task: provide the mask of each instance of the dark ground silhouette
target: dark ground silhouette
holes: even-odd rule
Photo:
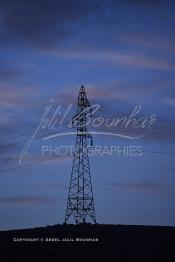
[[[175,227],[143,226],[113,225],[101,225],[82,224],[78,225],[57,225],[38,228],[18,230],[4,231],[0,231],[0,248],[1,256],[6,257],[2,261],[64,261],[92,261],[101,262],[114,261],[118,262],[123,261],[134,261],[145,262],[156,261],[175,262]],[[23,237],[24,241],[18,241]],[[53,241],[47,241],[50,237]],[[78,238],[83,241],[78,241]],[[32,242],[31,240],[36,240]]]

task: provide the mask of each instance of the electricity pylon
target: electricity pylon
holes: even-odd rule
[[[87,114],[91,116],[91,111],[90,104],[87,98],[84,86],[81,86],[78,97],[77,108],[77,113],[72,119],[72,124],[73,126],[77,125],[77,131],[76,144],[74,154],[72,170],[71,174],[71,178],[68,195],[66,212],[65,217],[65,223],[67,223],[68,219],[73,216],[76,224],[82,223],[86,223],[89,218],[96,224],[96,218],[95,214],[94,201],[92,187],[90,169],[88,152],[87,143],[87,139],[91,139],[91,146],[92,144],[92,136],[88,132],[86,127],[87,119]]]

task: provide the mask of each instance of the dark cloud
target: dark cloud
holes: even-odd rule
[[[166,1],[168,0],[120,0],[118,1],[112,1],[114,5],[122,5],[126,6],[127,5],[136,7],[135,6],[153,7],[157,7],[168,4],[169,3],[173,3],[173,1],[171,0]]]
[[[159,193],[163,192],[168,191],[166,186],[156,182],[149,181],[145,181],[143,182],[135,182],[113,183],[115,184],[111,185],[117,189],[118,189],[126,191],[131,191],[151,193]]]
[[[56,202],[56,200],[57,199],[46,196],[16,196],[14,197],[8,197],[0,198],[0,204],[33,204],[31,205],[36,204],[50,204]]]
[[[44,183],[40,182],[42,183],[34,184],[32,185],[35,186],[43,188],[59,189],[67,190],[68,186],[66,183],[59,183],[61,182],[57,183],[59,182],[49,183]]]
[[[89,0],[67,0],[63,1],[53,0],[2,0],[0,3],[0,43],[5,45],[13,43],[19,44],[25,46],[33,46],[41,48],[47,48],[60,45],[62,47],[62,41],[77,38],[77,39],[81,38],[81,34],[87,30],[87,35],[90,35],[88,31],[89,29],[92,35],[95,26],[104,24],[103,31],[106,23],[107,25],[110,21],[111,27],[114,27],[116,33],[116,26],[123,25],[129,21],[129,24],[132,23],[132,19],[125,19],[121,16],[119,8],[123,6],[130,8],[143,7],[144,11],[148,7],[156,9],[157,7],[171,4],[171,1],[157,0],[136,0],[104,1],[96,2]],[[85,22],[88,17],[92,17],[91,21]],[[95,31],[101,31],[100,28]],[[115,16],[117,20],[113,19]],[[112,21],[108,20],[112,18]]]
[[[10,43],[11,40],[16,41],[18,44],[21,43],[27,42],[28,45],[35,45],[43,47],[47,46],[56,41],[67,37],[70,33],[66,26],[70,23],[76,23],[88,15],[92,13],[93,7],[90,1],[77,0],[75,1],[68,0],[64,1],[50,0],[52,1],[46,0],[40,1],[30,0],[26,0],[22,1],[18,0],[11,0],[5,1],[6,0],[0,2],[0,14],[1,28],[2,28],[0,32],[1,44],[6,43]]]
[[[8,81],[18,77],[21,75],[21,70],[19,68],[8,65],[1,61],[0,62],[0,81]]]

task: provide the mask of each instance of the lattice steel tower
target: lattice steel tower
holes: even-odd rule
[[[76,144],[74,154],[70,185],[69,188],[65,218],[65,224],[73,215],[76,225],[80,223],[85,222],[89,219],[95,223],[96,223],[96,219],[95,212],[93,195],[91,179],[88,151],[87,146],[88,146],[87,139],[91,139],[91,146],[92,144],[92,136],[88,132],[86,127],[87,119],[87,115],[91,115],[90,103],[86,97],[86,94],[84,86],[81,86],[78,97],[77,108],[77,114],[72,118],[72,122],[73,126],[77,125],[77,131]]]

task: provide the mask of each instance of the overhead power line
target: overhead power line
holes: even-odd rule
[[[32,162],[21,165],[16,166],[11,168],[5,169],[0,170],[0,174],[3,173],[9,172],[14,170],[19,169],[30,166],[38,164],[43,162],[55,160],[59,158],[61,156],[56,156],[56,157],[45,159],[44,159],[33,161]],[[175,152],[169,152],[157,151],[153,151],[143,150],[144,153],[153,154],[171,155],[175,155]]]
[[[100,132],[101,131],[120,132],[138,134],[145,134],[145,136],[147,135],[164,136],[175,136],[175,132],[155,132],[148,131],[144,132],[141,130],[124,130],[118,129],[100,128],[95,129],[95,130]],[[12,143],[8,144],[4,144],[0,146],[0,150],[4,148],[5,148],[17,145],[23,143],[27,142],[28,140],[26,139],[25,139]],[[58,133],[58,131],[54,131],[54,132],[45,133],[41,135],[37,135],[34,139],[34,140],[45,137],[46,136]],[[65,128],[61,130],[66,130],[71,128]],[[34,133],[29,133],[27,134],[31,135]],[[24,136],[23,134],[21,137]],[[93,132],[94,130],[94,129],[92,130]],[[20,137],[19,135],[18,137]],[[10,140],[9,138],[8,140]]]

